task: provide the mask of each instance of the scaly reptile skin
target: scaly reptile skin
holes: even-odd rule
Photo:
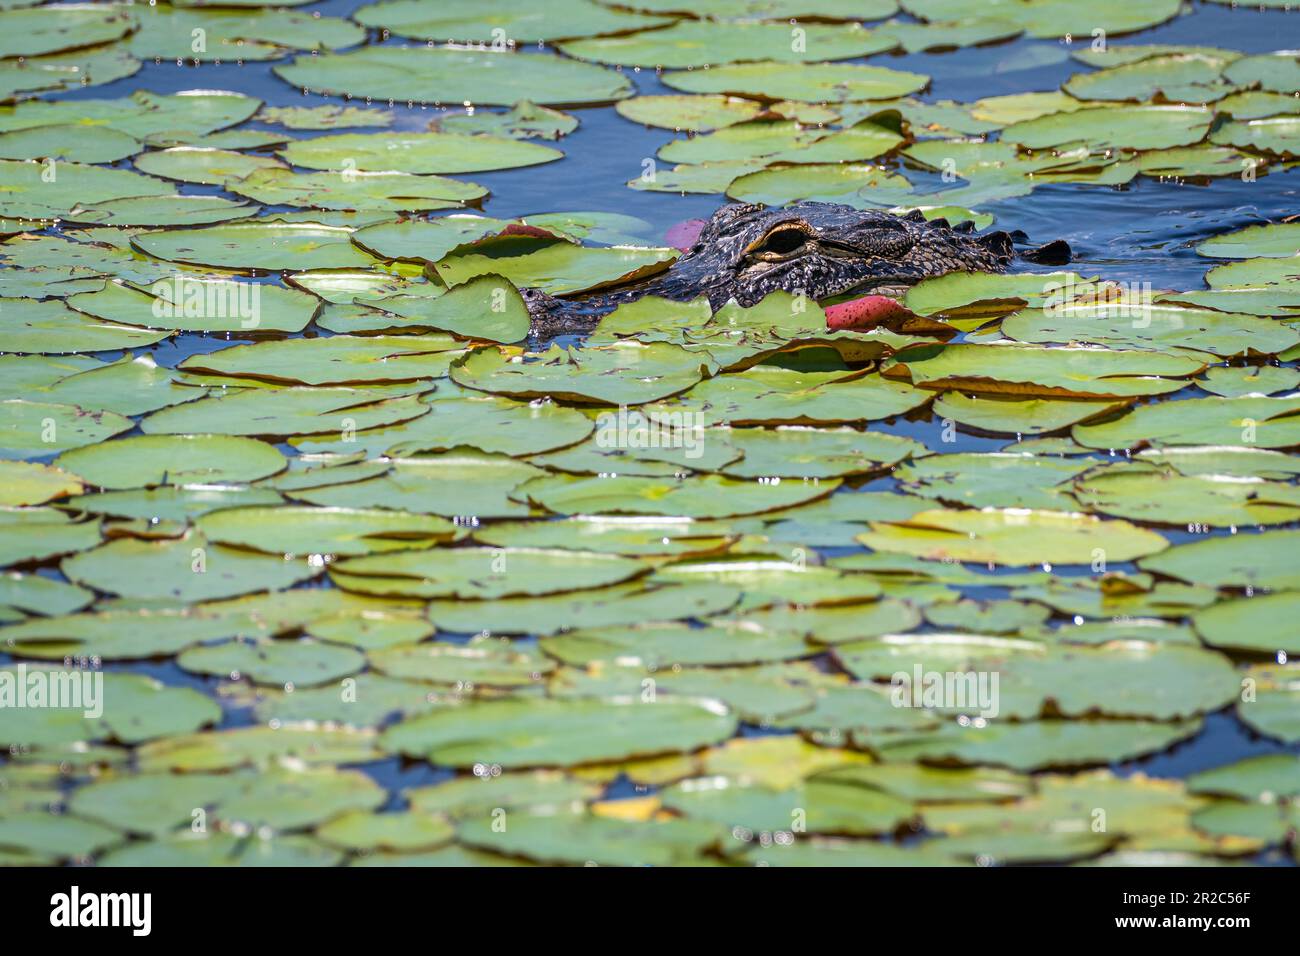
[[[753,306],[774,290],[783,290],[821,300],[852,291],[897,296],[919,280],[955,271],[1005,272],[1015,257],[1012,235],[999,231],[976,236],[970,223],[953,227],[941,218],[927,222],[918,211],[901,216],[881,211],[864,211],[840,204],[805,202],[778,209],[755,204],[728,204],[714,213],[691,248],[664,272],[633,284],[593,294],[557,298],[534,289],[522,290],[532,318],[530,338],[543,343],[559,335],[590,333],[601,317],[620,305],[650,294],[682,302],[706,295],[714,312],[733,298],[741,307]],[[1069,248],[1060,240],[1024,257],[1037,262],[1069,261]]]

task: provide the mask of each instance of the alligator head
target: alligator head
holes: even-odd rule
[[[602,315],[623,303],[651,294],[683,302],[706,295],[714,312],[732,300],[747,308],[777,290],[803,294],[818,301],[851,292],[897,296],[922,279],[957,271],[1004,272],[1015,258],[1012,235],[1002,231],[976,235],[970,223],[951,227],[943,218],[927,222],[918,211],[901,216],[882,211],[864,211],[838,204],[805,201],[782,209],[753,204],[730,204],[718,209],[703,227],[693,245],[665,272],[636,284],[598,294],[561,300],[530,290],[525,293],[533,318],[533,338],[547,339],[559,334],[589,331]],[[1025,256],[1033,261],[1069,261],[1069,248],[1059,241]]]

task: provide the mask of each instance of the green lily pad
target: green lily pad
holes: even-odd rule
[[[556,346],[532,360],[516,361],[499,349],[478,349],[453,364],[450,377],[463,386],[524,399],[549,397],[572,401],[622,405],[635,405],[653,402],[688,390],[713,370],[702,358],[672,344],[625,341],[570,352]]]
[[[129,40],[130,51],[142,58],[186,59],[191,61],[266,60],[280,58],[291,50],[335,49],[354,45],[365,40],[365,30],[346,19],[278,9],[225,10],[193,5],[188,10],[170,6],[153,8],[140,20],[140,29]]]
[[[1260,800],[1295,797],[1300,794],[1300,763],[1293,754],[1268,754],[1244,759],[1222,766],[1192,774],[1186,779],[1190,792],[1229,796],[1247,800]]]
[[[1262,118],[1241,120],[1223,124],[1211,134],[1209,142],[1249,149],[1260,150],[1293,158],[1297,154],[1296,137],[1300,130],[1300,116],[1270,116]],[[1238,163],[1238,169],[1254,168],[1263,164],[1258,160],[1243,160]]]
[[[1300,741],[1300,723],[1297,719],[1297,705],[1300,701],[1300,683],[1297,679],[1297,667],[1293,665],[1266,665],[1248,670],[1248,677],[1257,682],[1257,693],[1253,699],[1242,699],[1237,706],[1237,716],[1256,731],[1289,744]]]
[[[354,649],[332,644],[301,640],[252,643],[239,641],[189,648],[177,656],[177,665],[188,671],[216,676],[239,675],[259,684],[315,686],[337,682],[339,678],[357,673],[365,664],[365,657]]]
[[[396,212],[400,211],[417,212],[462,207],[487,195],[487,189],[481,186],[440,176],[424,175],[418,176],[400,172],[353,171],[346,175],[329,172],[302,174],[279,168],[262,168],[254,171],[234,182],[227,182],[226,189],[265,204],[327,209]]]
[[[282,589],[318,575],[322,568],[310,566],[305,560],[288,561],[278,557],[210,544],[200,537],[192,535],[184,538],[155,541],[123,538],[64,559],[60,566],[68,579],[106,593],[136,598],[173,599],[196,601],[228,597],[257,591]]]
[[[430,408],[408,392],[426,389],[427,385],[399,385],[365,387],[316,387],[245,389],[212,396],[154,413],[140,424],[146,434],[304,435],[348,431],[350,436],[343,441],[346,450],[357,450],[354,429],[358,431],[410,420],[427,414]]]
[[[960,344],[910,349],[891,359],[881,373],[893,379],[909,379],[917,387],[934,389],[951,388],[1005,395],[1077,398],[1121,398],[1172,392],[1184,387],[1183,377],[1191,376],[1205,367],[1199,359],[1144,351],[1078,346],[1045,347],[1015,344]]]
[[[746,99],[721,95],[649,95],[619,101],[614,109],[626,119],[648,126],[677,130],[705,132],[753,119],[762,111],[761,105]]]
[[[285,467],[285,457],[269,444],[246,438],[203,435],[179,435],[175,436],[135,436],[69,451],[59,458],[60,465],[97,487],[112,489],[137,488],[162,484],[211,483],[252,481],[280,471]]]
[[[54,466],[28,462],[2,460],[0,464],[0,506],[6,507],[37,505],[80,492],[85,488],[79,478]]]
[[[431,132],[427,133],[344,133],[294,141],[280,151],[281,156],[293,166],[319,170],[342,170],[346,181],[352,173],[357,173],[356,182],[364,181],[359,173],[467,173],[531,166],[560,159],[564,154],[552,148],[496,136]],[[317,182],[328,183],[333,181],[326,177],[318,177]]]
[[[1051,310],[1025,309],[1004,319],[1001,328],[1003,335],[1021,342],[1098,344],[1118,348],[1150,348],[1172,353],[1205,352],[1223,357],[1251,354],[1278,354],[1300,342],[1300,332],[1270,320],[1248,315],[1158,304],[1129,307],[1123,304],[1070,302]]]
[[[926,510],[902,522],[872,522],[872,530],[858,539],[874,550],[910,554],[929,559],[996,563],[1019,566],[1043,563],[1091,564],[1100,551],[1109,562],[1124,561],[1164,551],[1169,543],[1158,534],[1120,520],[1106,521],[1095,516],[1073,513],[1019,509],[986,509],[979,511]]]
[[[0,57],[32,56],[99,44],[119,39],[133,30],[137,26],[132,12],[114,7],[91,4],[64,4],[45,9],[10,9],[0,12],[0,26],[4,38],[0,43]]]
[[[468,248],[486,250],[460,252],[444,257],[433,265],[434,273],[449,286],[455,286],[482,275],[500,275],[519,288],[534,287],[553,295],[575,294],[646,277],[665,270],[678,255],[675,249],[635,247],[589,248],[562,241],[539,242],[529,238],[521,249],[508,240],[502,243],[485,243]]]
[[[1249,227],[1204,241],[1195,248],[1199,254],[1216,258],[1247,259],[1254,257],[1277,258],[1290,258],[1300,254],[1300,223],[1278,223]]]
[[[509,497],[522,483],[543,473],[539,468],[507,456],[483,454],[460,450],[427,457],[393,460],[391,471],[370,479],[289,492],[291,497],[311,504],[349,508],[369,508],[382,507],[454,518],[494,518],[527,517],[530,508]]]
[[[548,699],[484,701],[453,706],[404,721],[382,734],[383,745],[390,750],[452,766],[467,767],[480,763],[514,767],[566,765],[691,750],[727,739],[736,729],[735,717],[717,703],[673,699],[647,704],[625,699],[576,698],[563,700]]]
[[[1109,399],[1079,399],[1019,398],[1015,396],[973,395],[955,390],[943,393],[932,405],[932,411],[938,417],[986,432],[1021,435],[1041,435],[1120,410],[1125,404]]]
[[[436,548],[349,559],[336,564],[330,571],[335,581],[351,590],[385,594],[390,593],[429,598],[493,599],[524,595],[535,596],[620,583],[647,571],[647,566],[638,560],[594,552],[582,552],[564,549],[494,548]]]
[[[133,238],[132,243],[147,254],[166,260],[241,270],[296,270],[338,268],[363,268],[372,264],[373,260],[349,242],[352,230],[346,227],[272,220],[257,221],[210,226],[198,229],[166,230],[138,235]]]
[[[570,628],[574,620],[581,620],[587,627],[626,626],[652,621],[666,621],[705,617],[732,607],[741,595],[735,588],[706,584],[647,586],[637,583],[541,597],[506,598],[488,602],[434,601],[429,604],[429,616],[441,630],[466,633],[551,634]]]
[[[453,538],[455,525],[443,518],[397,511],[284,506],[273,508],[233,508],[208,514],[199,519],[197,526],[211,541],[250,548],[273,554],[290,553],[294,554],[351,556],[417,547]]]
[[[38,301],[33,298],[0,299],[0,348],[12,353],[29,354],[106,351],[149,346],[169,336],[171,331],[147,330],[110,321],[101,321],[68,307],[64,302],[56,299]]]
[[[857,376],[842,372],[800,372],[775,366],[758,365],[743,372],[726,374],[706,380],[686,394],[680,403],[680,411],[694,413],[694,421],[712,424],[751,425],[766,424],[815,425],[879,420],[903,414],[926,403],[929,397],[924,391],[886,380],[878,375]],[[679,407],[670,404],[647,409],[651,418],[659,417],[668,424]]]
[[[579,121],[569,114],[537,105],[526,100],[517,104],[508,112],[496,113],[484,111],[446,116],[437,121],[437,128],[442,131],[477,134],[481,133],[518,139],[537,138],[551,140],[557,140],[577,129]]]
[[[961,765],[995,765],[1022,771],[1052,767],[1082,767],[1116,762],[1161,751],[1199,732],[1199,719],[1169,723],[1135,720],[1053,720],[1018,722],[994,721],[982,727],[963,727],[952,722],[929,734],[901,735],[895,739],[858,736],[858,742],[878,751],[889,760],[917,760],[955,762]]]
[[[508,639],[479,637],[466,644],[431,642],[390,647],[371,652],[368,657],[372,667],[389,676],[437,684],[453,684],[459,689],[469,690],[479,686],[513,688],[535,685],[554,669],[554,663],[536,653],[534,649],[513,645]]]
[[[560,0],[543,11],[526,0],[490,0],[471,11],[435,10],[417,0],[386,0],[365,5],[353,15],[363,25],[417,40],[440,39],[497,43],[500,37],[508,37],[510,45],[623,32],[672,22],[661,18],[619,11],[588,0]]]
[[[1300,407],[1300,399],[1288,397],[1274,398],[1258,397],[1222,398],[1217,397],[1181,400],[1136,408],[1121,417],[1101,423],[1075,425],[1072,431],[1075,440],[1088,447],[1097,448],[1133,447],[1141,443],[1172,445],[1246,445],[1264,448],[1281,448],[1300,444],[1300,421],[1294,414]]]
[[[301,331],[318,311],[319,303],[306,293],[271,285],[240,282],[236,280],[175,276],[144,289],[116,281],[106,283],[101,291],[73,295],[66,301],[70,307],[119,327],[125,325],[199,332]]]
[[[132,843],[107,853],[97,860],[97,864],[106,867],[140,867],[147,866],[170,867],[317,867],[336,866],[342,858],[341,853],[306,836],[289,835],[266,839],[252,839],[219,832],[197,836],[186,833],[152,841]]]
[[[1206,137],[1214,113],[1203,106],[1142,105],[1088,108],[1048,115],[1009,125],[1001,131],[1002,140],[1034,149],[1058,146],[1069,143],[1086,142],[1091,149],[1160,149],[1196,144]]]
[[[1280,592],[1271,594],[1222,601],[1195,614],[1191,622],[1204,641],[1212,646],[1233,650],[1275,654],[1278,650],[1291,654],[1300,654],[1300,639],[1289,625],[1289,615],[1300,606],[1300,592]]]
[[[759,98],[792,100],[799,102],[818,103],[889,99],[920,91],[929,84],[929,76],[881,67],[850,64],[756,62],[716,67],[708,70],[668,73],[662,81],[671,88],[691,93],[746,95]]]
[[[330,53],[298,57],[290,64],[276,67],[274,72],[292,85],[321,92],[425,103],[468,103],[509,106],[525,98],[545,106],[608,102],[624,98],[633,91],[630,81],[616,73],[596,66],[538,54],[482,52],[449,48],[373,46],[346,53]]]
[[[734,539],[732,529],[727,522],[705,522],[679,517],[579,516],[561,520],[518,522],[494,522],[474,530],[474,539],[482,543],[505,547],[576,547],[580,549],[633,556],[642,555],[680,556],[719,551]]]
[[[238,346],[188,358],[178,365],[180,370],[311,385],[337,385],[366,382],[397,382],[440,377],[445,374],[451,362],[460,355],[459,343],[446,335],[371,336],[336,335],[327,338],[278,340]]]
[[[704,20],[682,20],[670,26],[615,36],[564,41],[556,44],[562,52],[574,58],[615,65],[666,68],[698,67],[758,60],[781,62],[852,59],[892,49],[899,41],[881,32],[869,31],[857,24],[811,24],[800,27],[804,43],[792,42],[792,30],[786,25],[742,21],[721,23]]]
[[[260,170],[284,168],[274,158],[233,151],[203,147],[181,146],[163,150],[150,151],[139,156],[135,164],[143,172],[169,179],[198,184],[229,186]]]
[[[51,508],[0,508],[0,564],[7,565],[33,560],[39,560],[92,547],[101,540],[100,521],[75,521],[67,513]]]
[[[548,863],[624,866],[663,866],[686,865],[700,860],[703,852],[721,841],[724,832],[716,824],[680,819],[641,822],[620,820],[582,812],[531,814],[525,812],[509,815],[505,829],[497,827],[492,819],[472,819],[457,825],[458,839],[473,846],[512,856],[521,856]]]
[[[839,479],[772,482],[734,479],[713,475],[671,479],[631,477],[585,477],[556,475],[531,480],[514,493],[559,514],[622,514],[678,516],[707,519],[756,514],[785,508],[826,496],[838,487]]]
[[[131,420],[112,412],[89,412],[72,405],[8,400],[0,402],[0,460],[50,455],[103,441],[134,426]]]
[[[1240,534],[1224,537],[1215,537],[1176,546],[1160,554],[1142,559],[1141,568],[1194,583],[1217,587],[1250,588],[1285,590],[1300,587],[1300,574],[1288,565],[1286,557],[1300,542],[1300,531],[1282,530],[1258,534]]]
[[[1266,525],[1286,523],[1300,518],[1300,500],[1292,492],[1292,486],[1263,479],[1213,475],[1186,476],[1135,466],[1118,465],[1099,471],[1076,482],[1071,493],[1088,511],[1152,523],[1189,525],[1199,523],[1213,526]]]

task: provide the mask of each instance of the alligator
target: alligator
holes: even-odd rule
[[[741,307],[750,307],[775,290],[798,292],[818,301],[852,292],[897,298],[919,280],[955,271],[1005,272],[1018,257],[1039,264],[1062,264],[1070,260],[1070,248],[1061,240],[1017,254],[1014,243],[1026,237],[1001,231],[976,234],[971,222],[951,225],[942,217],[927,221],[919,210],[900,215],[823,202],[802,202],[779,209],[748,203],[731,203],[718,209],[701,229],[693,244],[667,270],[642,280],[588,294],[558,298],[535,289],[522,289],[531,316],[530,341],[541,344],[561,335],[588,334],[604,315],[621,305],[651,294],[679,302],[706,296],[714,312],[734,299]]]

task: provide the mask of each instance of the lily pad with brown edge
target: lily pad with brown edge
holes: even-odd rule
[[[956,388],[973,392],[1036,397],[1114,399],[1163,394],[1179,390],[1187,383],[1182,380],[1203,370],[1206,363],[1197,358],[1146,351],[1080,346],[1044,346],[1000,343],[986,344],[958,344],[914,347],[898,353],[883,366],[881,374],[890,379],[905,380],[924,389]]]
[[[760,425],[817,425],[861,422],[896,417],[928,402],[927,392],[874,375],[840,372],[801,372],[769,365],[758,365],[742,372],[724,374],[702,382],[675,402],[648,406],[646,415],[672,423],[674,414],[691,414],[694,421],[703,424]]]
[[[678,479],[628,477],[586,477],[557,475],[530,480],[513,493],[517,499],[531,501],[558,514],[569,515],[613,514],[677,516],[705,519],[726,518],[774,511],[830,495],[839,485],[839,479],[768,482],[734,479],[715,475],[695,476]]]
[[[1186,476],[1141,465],[1120,464],[1106,467],[1077,480],[1069,492],[1087,511],[1155,524],[1184,525],[1202,524],[1216,527],[1283,524],[1300,519],[1300,497],[1293,486],[1260,478],[1211,475]]]
[[[1060,430],[1074,424],[1121,410],[1127,402],[1110,399],[1081,399],[1025,398],[987,394],[968,394],[959,390],[951,390],[940,395],[931,407],[936,416],[985,432],[1021,435],[1040,435]]]
[[[1289,259],[1300,254],[1300,223],[1283,222],[1249,227],[1205,240],[1196,246],[1196,251],[1203,256],[1232,259],[1248,259],[1256,257]]]
[[[1024,771],[1052,768],[1076,768],[1108,764],[1162,751],[1197,734],[1202,727],[1199,719],[1170,722],[1135,720],[1045,720],[1022,722],[994,721],[982,726],[963,727],[952,721],[931,732],[885,735],[854,734],[854,743],[883,757],[888,761],[917,760],[965,766],[990,765]]]
[[[1137,407],[1121,416],[1101,422],[1080,424],[1072,429],[1073,438],[1081,444],[1095,449],[1130,448],[1145,444],[1159,445],[1243,445],[1264,448],[1286,448],[1300,443],[1300,398],[1294,396],[1223,398],[1215,396],[1174,401]]]

